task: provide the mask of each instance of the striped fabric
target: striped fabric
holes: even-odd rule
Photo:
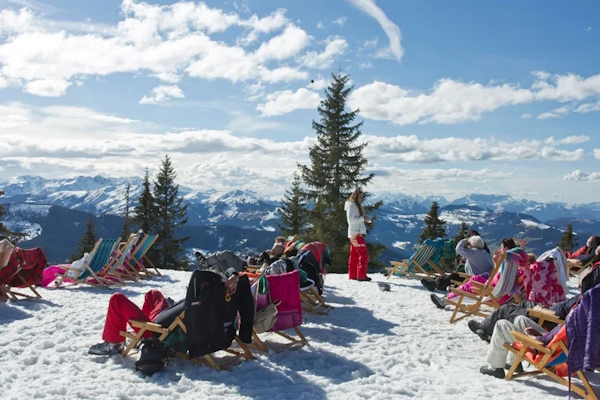
[[[102,241],[92,256],[91,260],[88,264],[89,268],[85,268],[80,274],[77,279],[82,280],[92,276],[90,269],[95,273],[98,273],[108,262],[110,256],[114,248],[117,244],[117,240],[102,240]]]

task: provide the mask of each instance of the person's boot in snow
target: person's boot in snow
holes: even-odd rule
[[[369,277],[365,277],[364,279],[358,279],[356,280],[365,282],[373,280]]]
[[[121,354],[124,348],[124,344],[122,342],[118,343],[113,343],[103,342],[92,346],[89,348],[88,353],[94,355],[110,355]]]
[[[519,364],[514,372],[514,373],[519,374],[523,373],[524,371],[522,364],[523,363],[519,363]],[[506,364],[505,367],[505,369],[510,370],[510,368],[513,366],[509,364]]]
[[[504,369],[500,368],[494,368],[490,366],[482,366],[480,369],[480,373],[492,376],[500,379],[504,379],[505,378],[505,374]]]
[[[432,292],[434,292],[436,288],[435,282],[425,278],[420,281],[423,286],[428,290]]]
[[[445,299],[437,296],[435,294],[431,294],[431,299],[434,304],[439,308],[441,309],[445,309],[446,305]]]

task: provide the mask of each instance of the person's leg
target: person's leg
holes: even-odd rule
[[[360,236],[357,236],[357,240],[358,244],[357,249],[358,253],[357,274],[357,280],[367,280],[367,273],[369,260],[369,256],[364,237]]]
[[[136,305],[121,293],[116,293],[111,296],[109,303],[106,320],[102,337],[103,340],[109,343],[120,343],[125,341],[125,337],[121,336],[118,332],[126,330],[128,321],[132,319],[146,322],[150,322],[149,317]]]
[[[142,309],[143,314],[147,316],[152,323],[158,314],[169,307],[169,305],[161,292],[157,290],[151,290],[145,294],[145,300]]]
[[[357,270],[358,256],[356,247],[354,245],[351,239],[350,250],[348,268],[349,279],[353,280],[358,278],[357,277]]]
[[[455,279],[454,274],[450,274],[452,275],[446,275],[442,277],[436,277],[434,281],[436,289],[441,290],[447,290],[448,286],[452,285],[452,280]]]
[[[545,329],[539,326],[536,322],[529,318],[523,315],[515,317],[513,324],[515,328],[514,330],[524,334],[527,328],[533,328],[541,334],[545,332]],[[515,353],[510,352],[509,357],[509,363],[512,365],[516,357]]]
[[[514,339],[510,332],[515,329],[515,325],[506,320],[501,320],[496,323],[488,349],[486,361],[493,369],[503,369],[506,364],[507,356],[509,352],[504,346],[505,343],[513,343]]]

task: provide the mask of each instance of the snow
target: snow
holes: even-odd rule
[[[521,222],[527,227],[532,227],[544,230],[549,228],[551,227],[545,224],[529,220],[523,219],[521,219]]]
[[[9,206],[9,210],[11,214],[19,213],[20,214],[25,214],[29,216],[35,216],[44,217],[48,215],[51,207],[50,205],[30,204],[24,204],[14,203]]]
[[[0,392],[3,399],[43,398],[50,399],[78,398],[87,399],[181,399],[226,397],[249,399],[383,399],[412,397],[430,399],[568,399],[568,389],[543,376],[535,376],[508,382],[479,374],[478,370],[485,360],[487,345],[468,329],[466,319],[455,324],[449,324],[450,312],[436,309],[429,299],[430,294],[415,280],[395,278],[390,280],[391,292],[380,292],[375,283],[386,279],[381,275],[373,275],[374,283],[348,281],[346,275],[328,274],[324,296],[336,308],[326,316],[305,314],[302,330],[311,344],[298,350],[256,355],[257,360],[245,362],[229,372],[219,372],[175,358],[163,372],[147,378],[134,370],[135,356],[98,357],[86,354],[89,346],[100,341],[109,297],[116,291],[86,287],[73,287],[65,289],[39,289],[43,299],[35,302],[0,303]],[[120,290],[140,306],[147,290],[158,288],[166,295],[179,300],[185,293],[190,272],[165,271],[165,276],[130,284]],[[596,387],[600,381],[596,373],[590,379]],[[570,283],[572,294],[576,292],[576,281]]]

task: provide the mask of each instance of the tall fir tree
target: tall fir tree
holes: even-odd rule
[[[306,200],[306,196],[301,187],[302,182],[299,175],[295,172],[291,189],[287,190],[280,207],[279,212],[281,216],[281,222],[278,226],[284,236],[302,235],[308,221],[309,213]]]
[[[125,220],[120,236],[122,240],[126,241],[129,237],[131,233],[131,229],[130,224],[131,224],[130,217],[130,183],[128,183],[126,187],[125,200],[125,212],[124,216]]]
[[[187,204],[184,204],[184,198],[179,196],[179,186],[175,183],[176,173],[171,162],[170,156],[166,155],[162,163],[154,184],[153,196],[155,204],[156,216],[156,232],[159,236],[153,247],[155,259],[160,266],[167,269],[187,269],[188,267],[184,252],[183,243],[189,239],[189,237],[178,238],[177,233],[187,222]]]
[[[95,228],[92,217],[90,217],[86,225],[86,229],[83,236],[80,240],[78,244],[76,252],[73,252],[71,256],[71,262],[82,258],[86,252],[89,253],[94,248],[96,241],[96,233]]]
[[[570,252],[577,248],[577,240],[574,234],[573,229],[572,223],[568,224],[559,244],[559,247],[564,251]]]
[[[347,236],[347,224],[344,205],[351,192],[357,188],[363,188],[369,184],[373,178],[373,174],[364,174],[368,162],[363,153],[367,143],[359,143],[363,122],[353,123],[360,110],[346,111],[346,102],[354,86],[347,86],[349,79],[348,75],[339,72],[332,75],[332,81],[325,90],[325,98],[321,101],[317,110],[321,120],[312,122],[312,128],[316,132],[317,142],[309,151],[310,165],[300,166],[302,179],[307,187],[307,199],[313,206],[309,214],[309,227],[306,239],[322,241],[330,247],[332,261],[330,272],[346,272],[349,252],[349,242]],[[372,267],[385,247],[381,245],[368,243]],[[365,207],[366,214],[373,214],[381,205],[381,201]],[[369,224],[368,232],[373,228],[374,224]],[[365,193],[365,199],[369,196]]]
[[[145,233],[149,234],[155,232],[154,225],[155,227],[155,201],[150,182],[148,167],[146,169],[142,185],[142,192],[138,200],[138,204],[135,208],[132,222]]]
[[[469,228],[468,229],[468,225],[464,222],[462,222],[461,225],[461,229],[455,237],[453,241],[457,244],[463,239],[467,237]]]
[[[439,219],[439,206],[436,200],[431,205],[428,215],[424,219],[425,228],[419,238],[419,243],[423,243],[424,240],[429,239],[435,239],[439,237],[443,238],[446,234],[445,227],[446,221]]]

